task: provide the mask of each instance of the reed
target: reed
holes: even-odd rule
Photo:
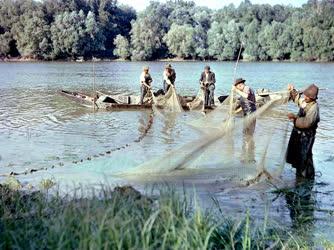
[[[308,249],[307,243],[300,241],[285,230],[271,227],[267,222],[259,227],[247,212],[242,220],[231,219],[218,207],[208,211],[204,211],[196,204],[196,199],[189,194],[180,194],[171,188],[161,188],[154,199],[142,195],[131,187],[120,187],[113,190],[108,187],[103,187],[101,192],[88,198],[83,196],[78,192],[69,198],[55,194],[51,196],[41,192],[27,193],[11,190],[7,187],[1,185],[0,192],[0,249],[7,249],[283,249]]]

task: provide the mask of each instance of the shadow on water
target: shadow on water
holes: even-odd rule
[[[291,228],[294,233],[304,238],[310,245],[314,245],[313,238],[314,238],[315,226],[316,221],[315,214],[317,202],[314,188],[315,186],[315,180],[308,180],[297,178],[292,188],[279,189],[273,192],[278,196],[283,196],[285,200],[287,209],[288,208],[291,221]]]

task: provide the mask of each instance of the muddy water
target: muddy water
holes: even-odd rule
[[[274,90],[282,90],[290,81],[300,88],[315,81],[322,89],[319,100],[321,107],[321,121],[314,149],[314,158],[318,177],[312,188],[311,197],[300,194],[300,189],[294,189],[298,195],[277,195],[267,192],[273,188],[273,184],[263,183],[250,187],[241,187],[238,183],[225,181],[223,172],[212,169],[206,171],[190,170],[168,176],[144,180],[128,180],[115,175],[115,173],[136,167],[143,163],[180,147],[200,137],[200,131],[191,128],[187,124],[202,117],[201,113],[193,112],[184,113],[164,119],[155,117],[151,128],[140,142],[134,142],[143,136],[150,117],[150,111],[102,112],[94,112],[90,109],[82,107],[58,94],[58,89],[76,90],[92,94],[92,64],[86,63],[0,63],[1,80],[0,85],[0,174],[28,172],[32,169],[46,168],[46,170],[18,176],[23,183],[31,183],[37,186],[42,178],[52,178],[60,185],[64,187],[81,184],[86,185],[97,185],[101,183],[118,184],[132,184],[142,188],[149,183],[168,181],[179,186],[195,187],[202,202],[208,206],[213,203],[211,197],[215,197],[226,211],[238,214],[250,208],[259,218],[268,213],[278,224],[296,226],[296,211],[291,210],[291,205],[300,198],[310,205],[297,209],[297,215],[310,219],[309,223],[299,226],[309,227],[312,237],[324,232],[327,238],[334,239],[330,229],[333,225],[334,157],[333,111],[334,85],[334,64],[304,63],[240,63],[239,73],[254,89],[267,88]],[[116,93],[139,94],[138,77],[145,63],[133,63],[114,62],[96,64],[96,89]],[[180,94],[196,94],[199,75],[204,65],[202,62],[173,63],[177,73],[177,88]],[[217,94],[227,93],[230,87],[234,63],[215,63],[210,64],[217,76]],[[281,179],[274,182],[277,187],[295,187],[294,171],[287,165]],[[161,88],[163,63],[149,63],[156,89]],[[289,110],[298,110],[290,104]],[[234,168],[241,169],[241,165]]]

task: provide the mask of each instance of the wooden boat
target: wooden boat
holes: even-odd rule
[[[140,97],[132,95],[110,95],[97,91],[97,94],[95,98],[86,94],[78,92],[74,92],[63,90],[62,89],[59,93],[64,96],[84,106],[94,108],[100,109],[111,110],[126,110],[151,109],[153,104],[149,103],[140,104]],[[180,99],[182,108],[185,110],[189,110],[187,103],[192,102],[195,98],[195,96],[182,96]]]
[[[98,109],[111,110],[128,110],[151,109],[153,105],[149,101],[143,104],[139,104],[140,102],[140,97],[132,95],[111,95],[107,94],[97,91],[95,97],[84,94],[84,93],[61,90],[60,94],[84,106]],[[270,92],[269,90],[261,89],[256,92],[256,96],[257,106],[261,106],[270,100],[278,95],[282,95],[282,92]],[[189,105],[197,96],[180,96],[179,98],[181,105],[184,110],[189,110]],[[229,96],[225,95],[224,96],[216,97],[215,102],[216,106],[219,106]],[[211,110],[215,108],[210,107],[206,107],[207,110]]]

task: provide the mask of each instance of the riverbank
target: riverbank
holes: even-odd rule
[[[46,60],[33,58],[13,57],[14,58],[0,57],[0,62],[75,62],[80,63],[91,62],[95,61],[96,62],[144,62],[146,61],[135,61],[122,59],[118,58],[119,59],[109,58],[103,58],[85,59],[81,58],[75,59],[68,58],[68,59]],[[159,59],[148,61],[147,62],[167,62],[165,63],[171,62],[169,63],[176,62],[204,62],[202,63],[209,62],[235,62],[233,61],[223,61],[211,59],[205,60],[192,59],[174,58],[161,58],[163,59]],[[240,62],[258,63],[270,62],[283,63],[281,62],[302,63],[334,63],[334,61],[323,61],[319,60],[309,61],[285,60],[279,60],[257,61],[253,61],[245,59],[241,59]]]
[[[191,198],[191,194],[180,195],[171,188],[161,188],[158,192],[158,196],[153,195],[147,196],[140,193],[131,187],[118,187],[112,190],[108,187],[103,187],[102,192],[98,195],[92,190],[90,198],[83,197],[79,189],[73,198],[62,197],[58,194],[50,196],[47,192],[31,192],[13,191],[6,186],[0,185],[0,213],[1,219],[0,248],[7,249],[20,248],[55,249],[178,249],[299,249],[308,249],[315,247],[305,239],[300,238],[292,233],[274,226],[267,222],[260,225],[247,213],[240,219],[230,218],[217,207],[209,211],[202,211]],[[334,247],[324,240],[316,244],[325,247]]]

